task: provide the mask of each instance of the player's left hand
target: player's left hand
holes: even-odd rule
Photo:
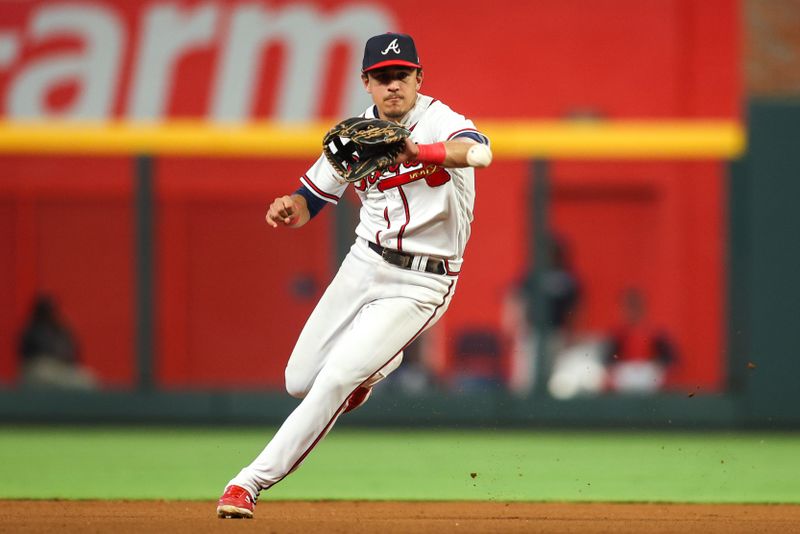
[[[405,144],[403,148],[403,151],[398,154],[395,159],[395,163],[404,163],[410,161],[414,161],[418,157],[419,153],[419,149],[416,143],[412,141],[407,136],[405,139]]]

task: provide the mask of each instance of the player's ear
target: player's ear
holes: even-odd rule
[[[369,86],[369,78],[367,74],[362,72],[361,77],[362,81],[367,92],[371,94],[371,89]]]
[[[417,89],[418,91],[421,87],[423,79],[423,70],[421,69],[417,69],[416,76],[416,83]]]

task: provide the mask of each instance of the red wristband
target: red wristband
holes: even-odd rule
[[[424,162],[438,164],[444,163],[446,156],[446,148],[443,142],[428,144],[422,144],[418,145],[419,153],[416,159],[420,162]]]

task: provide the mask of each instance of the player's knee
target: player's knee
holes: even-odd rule
[[[288,394],[296,398],[301,399],[306,396],[310,388],[310,382],[306,373],[299,372],[291,366],[287,366],[285,372],[285,384]]]
[[[298,383],[286,380],[286,390],[290,396],[298,399],[302,399],[308,394],[308,389]]]

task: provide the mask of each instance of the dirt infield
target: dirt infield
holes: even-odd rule
[[[214,516],[215,508],[213,502],[161,501],[0,501],[0,532],[111,532],[118,534],[149,532],[201,533],[210,532],[255,532],[281,534],[318,532],[349,533],[367,532],[371,534],[447,532],[558,532],[562,533],[609,532],[651,532],[655,533],[696,532],[713,533],[800,532],[800,505],[714,505],[526,503],[476,502],[362,502],[340,501],[312,502],[263,502],[258,505],[255,520],[219,520]]]

